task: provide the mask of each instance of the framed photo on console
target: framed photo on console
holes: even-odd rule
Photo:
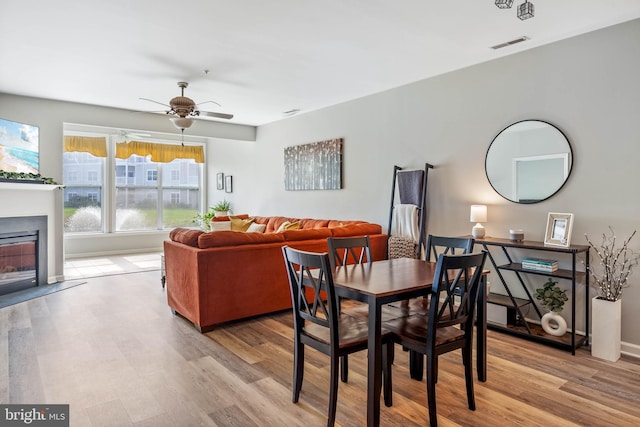
[[[549,213],[548,216],[544,244],[550,246],[569,247],[570,243],[573,223],[573,213]]]

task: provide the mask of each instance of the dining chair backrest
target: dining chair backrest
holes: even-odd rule
[[[479,285],[487,254],[486,250],[478,253],[454,255],[439,255],[432,288],[428,319],[427,347],[432,346],[438,338],[437,329],[453,326],[461,326],[470,340],[473,329],[473,319]]]
[[[305,322],[311,322],[323,328],[327,328],[331,343],[338,343],[338,311],[331,264],[327,253],[317,253],[302,251],[285,246],[282,249],[288,274],[293,308],[295,334],[305,335]]]
[[[363,236],[338,238],[332,237],[327,238],[330,257],[332,267],[341,266],[349,264],[358,264],[371,262],[370,240],[368,235]]]
[[[427,254],[426,261],[437,261],[440,254],[448,255],[463,254],[471,253],[474,246],[474,239],[470,238],[454,237],[436,236],[429,234],[427,241]]]

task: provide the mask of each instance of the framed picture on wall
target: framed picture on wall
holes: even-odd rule
[[[570,245],[573,221],[573,214],[569,213],[549,213],[548,217],[544,243],[545,245],[565,247],[571,246]]]
[[[216,178],[217,176],[217,190],[223,190],[224,188],[224,174],[222,173],[217,173]]]
[[[225,175],[225,192],[230,193],[232,192],[232,177],[231,175],[227,175],[226,177]]]

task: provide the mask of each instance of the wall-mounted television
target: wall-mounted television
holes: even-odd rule
[[[23,172],[37,174],[39,173],[39,127],[3,119],[0,118],[0,170],[11,172]]]

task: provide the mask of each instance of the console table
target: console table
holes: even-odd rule
[[[549,345],[569,351],[575,355],[575,350],[582,345],[588,345],[589,317],[589,278],[587,273],[589,265],[589,245],[572,245],[568,247],[546,246],[543,242],[529,241],[514,241],[507,239],[486,237],[474,240],[476,244],[480,245],[485,249],[498,277],[503,285],[507,295],[488,293],[487,302],[493,304],[506,307],[509,312],[513,313],[506,325],[488,321],[488,327],[497,330]],[[525,306],[531,306],[541,319],[542,314],[523,279],[524,274],[529,274],[543,276],[570,281],[571,321],[571,331],[560,337],[550,335],[544,332],[541,326],[526,319],[522,311]],[[513,254],[514,250],[524,250],[528,252],[538,252],[551,253],[556,256],[564,254],[570,256],[570,268],[548,272],[525,269],[519,259]],[[585,334],[576,333],[576,304],[584,304],[584,310]],[[585,287],[584,294],[584,300],[579,301],[576,290],[576,283],[583,283]],[[495,252],[501,252],[507,260],[507,264],[498,264]],[[583,254],[585,269],[577,270],[578,254]],[[517,280],[509,281],[505,279],[504,271],[512,271]],[[516,298],[513,292],[516,288],[524,291],[526,298]],[[494,253],[489,249],[493,247]]]

